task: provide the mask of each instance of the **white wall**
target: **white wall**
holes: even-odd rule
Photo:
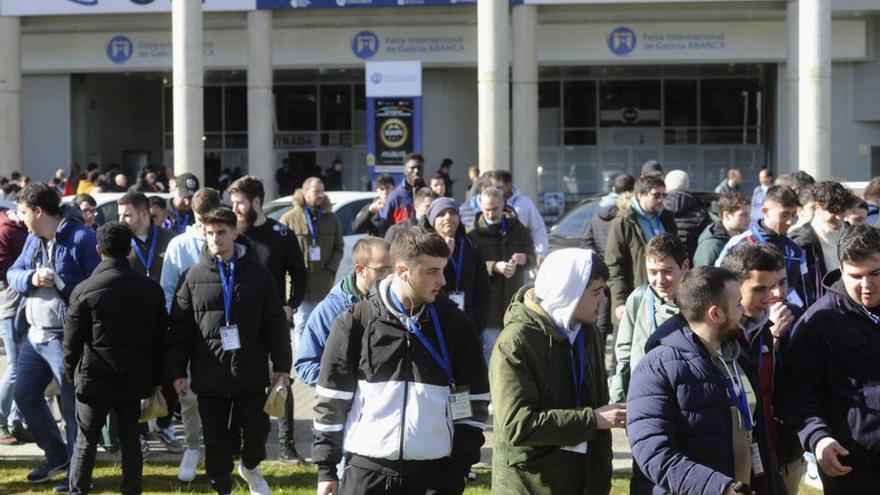
[[[48,181],[58,168],[68,169],[71,161],[70,106],[70,77],[66,75],[52,75],[50,76],[24,76],[22,82],[22,149],[23,173],[36,181]]]

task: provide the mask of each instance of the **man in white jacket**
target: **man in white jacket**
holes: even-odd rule
[[[179,282],[186,271],[198,261],[206,241],[201,220],[205,214],[221,206],[221,195],[216,189],[204,188],[197,191],[193,197],[192,202],[195,224],[186,227],[185,231],[171,240],[167,247],[160,277],[160,284],[165,296],[166,309],[169,313]],[[186,395],[180,397],[181,413],[186,447],[180,464],[178,477],[181,481],[188,482],[194,481],[200,458],[201,434],[201,423],[196,395],[190,391]]]
[[[548,247],[548,235],[546,225],[537,207],[528,197],[521,195],[517,189],[512,186],[512,177],[509,171],[502,170],[489,171],[489,178],[491,185],[502,190],[507,206],[515,211],[520,222],[530,231],[537,258],[541,260],[546,254]]]

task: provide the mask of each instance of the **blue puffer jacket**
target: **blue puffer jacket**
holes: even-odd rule
[[[627,431],[636,463],[644,475],[635,472],[631,485],[630,494],[722,494],[733,481],[734,465],[731,408],[727,395],[723,375],[712,361],[698,337],[689,330],[680,315],[666,320],[646,345],[647,356],[636,366],[630,385],[627,403]],[[751,479],[750,487],[760,495],[786,493],[767,441],[761,397],[758,393],[755,420],[755,438],[759,446],[765,474]],[[736,361],[754,385],[758,383],[753,363],[744,351]]]

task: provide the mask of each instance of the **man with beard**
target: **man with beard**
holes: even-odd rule
[[[254,259],[268,269],[274,280],[280,297],[284,302],[284,310],[288,321],[302,301],[305,293],[307,275],[303,260],[303,255],[294,235],[282,224],[265,216],[262,207],[265,196],[264,187],[260,179],[253,176],[244,176],[233,182],[229,189],[233,210],[236,215],[239,234],[250,240],[253,245]],[[285,409],[285,417],[279,424],[280,458],[300,463],[302,459],[297,453],[294,445],[293,426],[293,394],[288,391]],[[288,291],[286,280],[288,275],[291,283]]]
[[[739,324],[742,314],[740,287],[735,275],[717,267],[699,267],[687,272],[677,292],[681,316],[670,319],[661,327],[646,347],[651,349],[634,371],[627,401],[627,431],[636,463],[645,477],[633,477],[630,494],[674,493],[683,495],[711,493],[720,494],[764,494],[786,493],[767,440],[761,394],[756,394],[759,384],[752,362],[738,344]]]

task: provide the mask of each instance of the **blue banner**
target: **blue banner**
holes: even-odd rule
[[[476,0],[257,0],[257,8],[278,10],[287,9],[353,8],[399,7],[422,6],[476,5]]]

